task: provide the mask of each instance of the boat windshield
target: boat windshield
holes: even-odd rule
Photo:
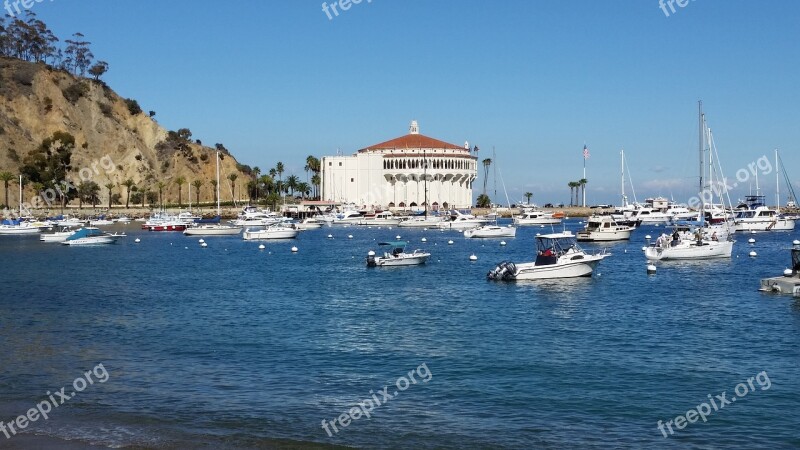
[[[577,244],[574,237],[537,237],[537,251],[541,254],[549,256],[551,255],[556,256],[560,255],[572,248],[577,248]]]

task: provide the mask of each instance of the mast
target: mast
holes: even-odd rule
[[[495,147],[493,145],[492,149],[493,151],[492,155],[492,159],[494,166],[494,181],[493,179],[494,188],[493,199],[495,199],[496,201],[497,195],[497,188],[496,184],[497,178],[497,164],[495,151]]]
[[[775,149],[775,161],[776,183],[776,213],[780,213],[780,191],[779,187],[780,181],[778,167],[779,167],[778,162],[778,151],[779,150]]]
[[[625,182],[624,159],[624,149],[621,149],[621,191],[622,206],[623,208],[627,206],[627,199],[625,193]]]
[[[217,209],[217,215],[221,217],[220,200],[220,195],[219,180],[219,151],[217,151],[216,154],[216,182],[217,180],[216,187]]]
[[[23,194],[22,183],[23,185],[23,177],[24,176],[20,175],[19,180],[19,218],[22,218],[23,214],[22,212]]]
[[[427,178],[427,162],[426,153],[424,149],[422,149],[423,153],[423,157],[424,179],[424,216],[427,220],[428,212],[428,201]]]
[[[699,114],[699,191],[701,196],[700,215],[700,223],[702,227],[705,223],[704,208],[704,165],[705,131],[706,133],[705,124],[705,120],[702,108],[702,100],[698,102]]]

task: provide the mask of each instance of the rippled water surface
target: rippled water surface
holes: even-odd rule
[[[304,233],[296,241],[266,242],[266,251],[237,237],[207,237],[208,248],[181,234],[141,232],[130,225],[128,238],[114,246],[70,248],[17,237],[0,237],[2,259],[0,313],[0,420],[7,423],[101,362],[109,374],[108,382],[91,385],[25,432],[115,446],[180,447],[262,447],[289,440],[374,448],[687,447],[749,447],[797,448],[800,444],[800,300],[757,292],[760,278],[778,275],[789,265],[789,248],[797,233],[758,234],[752,245],[740,234],[731,260],[660,264],[656,276],[647,276],[642,249],[645,234],[659,234],[660,228],[636,230],[631,242],[607,245],[614,255],[601,263],[594,278],[513,284],[487,283],[485,273],[501,260],[526,261],[533,257],[533,235],[546,229],[524,228],[503,247],[498,240],[466,240],[456,232],[399,229],[329,228]],[[706,418],[664,438],[656,422],[671,420],[722,392],[731,397],[737,384],[765,371],[770,381]],[[427,266],[368,269],[364,263],[365,253],[397,235],[434,254]],[[388,386],[397,396],[329,436],[321,426]],[[431,376],[398,392],[396,381],[424,364]]]

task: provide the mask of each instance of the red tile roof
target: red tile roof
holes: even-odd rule
[[[367,147],[358,151],[380,150],[387,149],[415,149],[419,148],[438,149],[448,149],[468,151],[462,146],[452,144],[420,134],[408,134],[401,137]]]

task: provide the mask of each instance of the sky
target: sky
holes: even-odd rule
[[[368,0],[326,13],[319,0],[258,1],[154,0],[45,0],[30,7],[62,40],[79,31],[91,42],[94,55],[111,66],[104,78],[120,95],[137,99],[143,109],[157,111],[156,119],[167,129],[189,128],[205,144],[223,143],[243,163],[266,170],[282,160],[287,170],[305,179],[305,157],[347,153],[406,134],[411,120],[419,121],[420,133],[460,145],[467,141],[480,147],[479,159],[492,158],[500,176],[489,179],[490,195],[505,203],[504,184],[512,203],[532,191],[534,203],[569,203],[568,182],[583,178],[583,146],[588,146],[586,202],[620,204],[620,149],[624,151],[636,199],[660,195],[683,202],[698,191],[698,100],[702,100],[726,177],[742,180],[731,194],[735,201],[754,187],[754,177],[739,172],[779,150],[791,180],[800,190],[800,108],[800,26],[800,1],[693,0],[660,8],[659,0],[577,1]],[[763,191],[774,200],[776,176],[758,168]],[[483,172],[475,186],[481,190]]]

